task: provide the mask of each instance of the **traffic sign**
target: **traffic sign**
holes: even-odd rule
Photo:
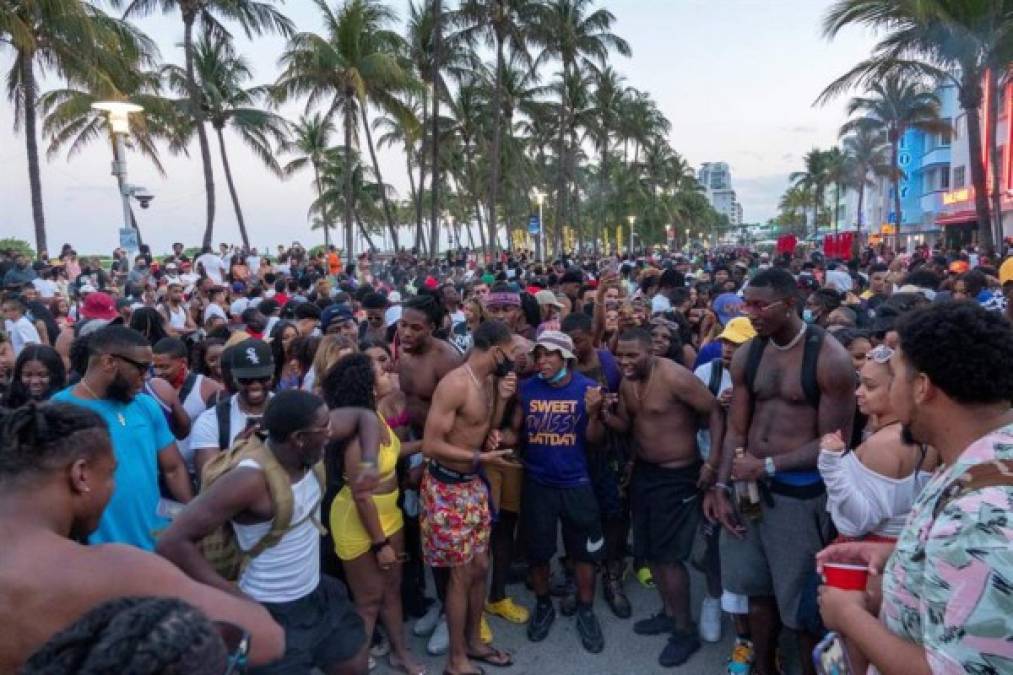
[[[529,234],[534,235],[538,235],[541,230],[540,218],[536,215],[532,215],[529,220],[528,229]]]

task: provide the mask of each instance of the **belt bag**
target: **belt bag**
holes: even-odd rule
[[[816,498],[826,494],[826,489],[825,484],[821,481],[802,486],[793,485],[777,481],[773,478],[767,485],[770,492],[777,495],[794,499],[805,500]]]

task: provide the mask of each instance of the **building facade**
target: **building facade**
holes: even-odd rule
[[[714,162],[710,163],[703,163],[698,173],[698,180],[704,188],[707,199],[715,210],[728,218],[730,225],[741,225],[743,221],[743,211],[732,185],[731,175],[729,165],[723,162]]]

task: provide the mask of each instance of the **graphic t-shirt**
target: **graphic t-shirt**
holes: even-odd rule
[[[77,405],[90,409],[102,417],[108,428],[117,465],[114,475],[115,488],[97,529],[89,538],[90,543],[116,543],[133,545],[147,550],[153,550],[155,543],[154,533],[167,527],[168,521],[157,515],[159,498],[158,475],[158,451],[172,444],[175,439],[157,402],[147,394],[139,394],[128,404],[107,400],[82,399],[73,395],[71,387],[55,394],[53,400]]]
[[[590,483],[586,455],[586,429],[588,420],[584,400],[585,390],[598,385],[585,376],[572,371],[571,381],[565,387],[555,387],[534,376],[520,385],[520,400],[524,414],[523,432],[525,440],[524,465],[527,476],[537,483],[551,487],[573,487]]]
[[[1013,506],[1013,486],[986,487],[950,500],[935,518],[933,512],[946,489],[971,466],[997,460],[1013,461],[1013,424],[992,432],[971,444],[952,465],[937,472],[917,498],[884,572],[881,619],[891,632],[923,647],[932,673],[1008,673],[1013,665],[1013,603],[1010,590],[1010,571],[1013,560],[1013,530],[1009,527]]]

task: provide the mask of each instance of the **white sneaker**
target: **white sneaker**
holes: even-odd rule
[[[427,652],[433,656],[438,656],[446,653],[449,647],[449,632],[446,620],[442,620],[436,627],[429,640],[427,646]]]
[[[433,602],[425,614],[416,620],[413,626],[412,631],[415,636],[422,637],[430,635],[435,629],[440,619],[441,605],[439,602]]]
[[[703,601],[701,611],[699,623],[699,630],[700,638],[706,642],[715,643],[721,641],[721,635],[722,613],[720,599],[716,598],[705,597]]]

